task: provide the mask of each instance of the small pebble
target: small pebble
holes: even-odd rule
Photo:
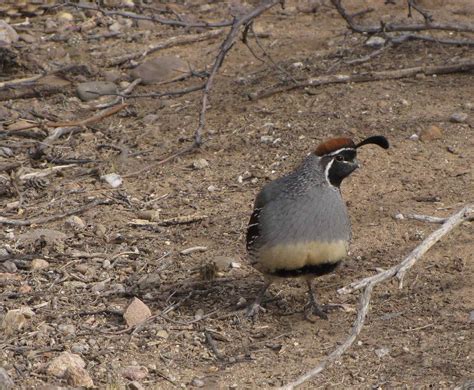
[[[419,136],[417,134],[413,134],[408,138],[413,141],[417,141],[419,140]]]
[[[453,113],[450,117],[450,121],[454,123],[465,123],[468,118],[468,114],[460,112],[455,112],[457,113]]]
[[[433,140],[440,139],[443,137],[443,133],[442,129],[434,125],[431,126],[422,130],[420,134],[420,140],[424,142],[432,141]]]
[[[209,165],[208,161],[203,158],[199,159],[198,159],[194,161],[193,162],[193,168],[198,169],[203,169],[209,167]]]
[[[365,46],[367,46],[376,49],[383,47],[385,45],[386,41],[384,38],[377,36],[372,36],[365,42]]]
[[[274,136],[264,135],[260,137],[260,142],[266,144],[272,144],[274,141]]]
[[[381,358],[389,354],[390,350],[388,348],[384,347],[377,349],[374,351],[376,355],[380,358]]]
[[[204,387],[205,384],[204,381],[198,378],[194,378],[191,382],[191,385],[195,387],[202,388],[200,387]]]
[[[395,215],[395,219],[398,220],[402,220],[404,219],[404,215],[401,213],[399,213]]]

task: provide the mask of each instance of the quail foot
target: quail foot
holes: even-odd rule
[[[280,178],[266,184],[256,197],[254,207],[247,230],[246,244],[251,264],[265,275],[265,283],[252,305],[248,307],[247,315],[253,317],[258,313],[264,294],[273,281],[280,278],[300,277],[306,279],[309,297],[305,312],[307,319],[312,313],[323,318],[327,318],[324,308],[317,301],[313,285],[314,278],[334,271],[347,254],[351,235],[351,230],[348,212],[340,191],[341,182],[358,168],[357,151],[361,146],[372,144],[388,149],[389,143],[385,137],[379,135],[368,138],[356,144],[352,139],[343,137],[330,139],[318,146],[315,151],[309,154],[295,170]]]

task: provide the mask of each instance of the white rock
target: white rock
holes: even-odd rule
[[[413,134],[408,138],[413,141],[417,141],[419,140],[419,136],[417,134]]]
[[[386,40],[384,38],[377,36],[373,36],[369,38],[365,43],[366,46],[376,49],[380,48],[385,45]]]
[[[274,137],[269,135],[264,135],[260,137],[260,142],[266,144],[270,144],[274,142]]]
[[[374,351],[376,355],[380,358],[381,358],[389,354],[390,350],[388,348],[384,347],[377,349]]]
[[[116,188],[120,186],[123,182],[123,180],[120,175],[119,175],[115,173],[111,173],[109,174],[108,174],[101,176],[101,179],[107,183],[113,188]]]
[[[193,168],[198,169],[203,169],[209,166],[209,165],[208,161],[203,158],[199,159],[198,159],[194,161],[193,162]]]
[[[396,214],[394,217],[396,220],[402,220],[404,219],[404,215],[401,213]]]

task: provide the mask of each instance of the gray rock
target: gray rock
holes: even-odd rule
[[[190,73],[190,68],[188,63],[180,58],[175,56],[162,56],[146,61],[134,69],[131,73],[132,77],[136,79],[138,78],[142,79],[142,83],[146,84],[150,84],[168,82],[185,76]]]
[[[8,23],[3,20],[0,20],[0,47],[8,47],[13,43],[18,41],[19,37],[17,33],[14,28],[11,27]]]
[[[14,383],[12,379],[9,376],[7,372],[4,368],[0,368],[0,389],[5,390],[12,389],[14,385]]]
[[[90,348],[88,344],[86,343],[76,343],[71,346],[71,352],[75,354],[84,354],[89,352]]]
[[[455,112],[457,113],[453,113],[450,117],[450,121],[454,123],[465,123],[468,118],[468,114],[460,112]]]
[[[77,86],[77,93],[79,97],[82,101],[88,101],[96,99],[103,95],[112,94],[117,94],[117,87],[114,83],[106,81],[94,81],[92,82],[88,82],[82,83]]]
[[[207,167],[209,167],[209,163],[203,158],[201,158],[194,161],[193,162],[193,168],[198,169],[203,169]]]
[[[122,375],[126,378],[133,381],[137,381],[146,378],[148,375],[148,370],[146,367],[142,366],[134,365],[133,365],[125,367],[122,371]]]
[[[194,378],[191,382],[191,385],[195,387],[202,388],[200,387],[204,387],[205,383],[204,381],[198,378]]]
[[[376,49],[383,47],[385,45],[386,41],[384,38],[377,36],[373,36],[369,38],[365,43],[366,46]]]

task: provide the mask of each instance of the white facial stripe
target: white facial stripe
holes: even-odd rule
[[[335,151],[328,154],[327,156],[333,156],[338,154],[343,151],[350,150],[356,150],[353,148],[342,148],[340,149],[339,149]]]
[[[327,182],[331,187],[332,185],[330,181],[328,176],[330,168],[331,168],[334,161],[334,159],[333,159],[327,163],[325,170],[325,177]]]

